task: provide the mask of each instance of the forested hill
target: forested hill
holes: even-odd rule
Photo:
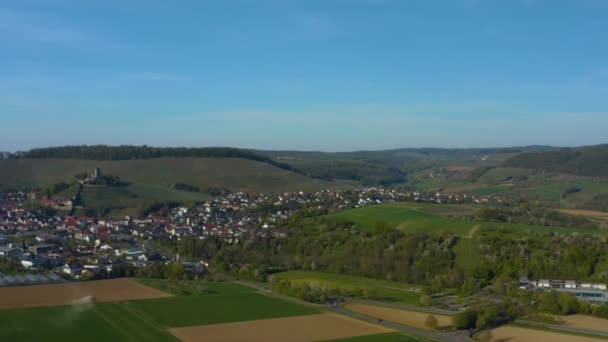
[[[519,154],[505,161],[504,166],[541,170],[551,172],[565,173],[583,176],[604,177],[608,177],[608,145],[593,146],[574,148],[563,148],[555,151],[535,152]]]
[[[43,148],[37,148],[26,152],[20,157],[25,158],[34,158],[47,159],[52,158],[71,159],[94,160],[118,160],[147,159],[165,157],[186,157],[209,158],[239,158],[252,160],[267,163],[286,170],[295,171],[291,166],[277,161],[267,156],[259,154],[249,150],[225,147],[192,148],[180,147],[156,147],[124,145],[119,146],[99,145],[76,145],[72,146],[67,146]]]

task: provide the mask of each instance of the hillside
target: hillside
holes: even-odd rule
[[[535,152],[525,153],[517,155],[504,162],[505,166],[540,170],[550,172],[554,172],[571,174],[583,176],[604,177],[608,177],[608,145],[593,146],[574,148],[565,148],[553,151]]]
[[[312,177],[328,180],[339,179],[349,179],[372,185],[380,184],[384,185],[407,182],[410,173],[435,167],[442,167],[469,168],[500,165],[506,160],[520,153],[531,151],[546,151],[554,148],[543,146],[530,146],[529,147],[495,148],[446,149],[442,148],[409,148],[373,151],[335,152],[295,151],[252,151],[257,154],[268,156],[278,163],[287,164],[296,170]]]
[[[21,159],[0,161],[0,189],[37,186],[44,187],[58,182],[72,180],[77,173],[90,172],[96,167],[101,167],[102,173],[117,176],[122,180],[132,184],[144,184],[168,187],[176,183],[183,183],[197,186],[202,189],[210,187],[221,187],[236,191],[254,191],[281,192],[291,190],[315,190],[330,187],[332,183],[317,180],[261,162],[239,158],[185,158],[161,157],[152,159],[102,161],[71,159]]]

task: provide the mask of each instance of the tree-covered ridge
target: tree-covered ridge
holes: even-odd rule
[[[190,148],[182,147],[158,147],[126,145],[115,146],[105,145],[71,145],[69,146],[64,146],[33,149],[24,153],[22,158],[58,158],[73,159],[96,160],[120,160],[143,159],[166,157],[186,157],[209,158],[242,158],[267,163],[286,170],[294,171],[292,167],[286,164],[278,162],[267,156],[261,155],[251,151],[242,149],[226,147]]]
[[[584,176],[603,177],[608,176],[608,145],[600,145],[576,148],[565,148],[553,151],[523,153],[515,156],[505,162],[505,166],[542,170],[544,171],[566,173]]]

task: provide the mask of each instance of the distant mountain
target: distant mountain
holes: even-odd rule
[[[544,146],[525,146],[527,147],[450,149],[442,148],[408,148],[373,151],[337,152],[297,151],[253,151],[272,158],[278,162],[288,164],[293,168],[311,177],[328,180],[339,179],[346,179],[359,181],[365,184],[390,184],[406,182],[408,173],[437,166],[462,165],[471,167],[500,165],[503,161],[515,155],[531,151],[545,151],[555,149],[554,147]]]
[[[523,168],[578,175],[583,176],[608,177],[608,144],[603,145],[589,146],[574,148],[564,148],[549,151],[525,153],[517,155],[505,161],[504,166]]]

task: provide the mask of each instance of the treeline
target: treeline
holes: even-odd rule
[[[37,148],[23,153],[22,158],[60,158],[94,160],[117,160],[146,159],[164,157],[186,157],[209,158],[242,158],[267,163],[286,170],[296,171],[290,166],[286,164],[278,162],[270,157],[258,154],[251,151],[242,149],[225,147],[194,148],[178,147],[159,147],[124,145],[117,146],[101,145],[74,145],[68,146],[42,148]]]
[[[378,234],[363,232],[357,229],[350,223],[333,220],[314,221],[307,219],[292,223],[288,233],[288,239],[259,236],[255,234],[241,245],[230,245],[220,239],[210,238],[201,240],[183,238],[179,243],[178,248],[181,257],[210,259],[217,267],[228,269],[230,265],[244,263],[256,265],[259,272],[263,273],[269,265],[291,270],[297,269],[322,271],[421,284],[429,284],[438,275],[446,276],[443,283],[452,288],[460,286],[464,278],[464,273],[453,270],[454,255],[451,250],[452,245],[457,241],[455,237],[423,234],[405,234],[399,230],[388,229]]]
[[[556,227],[563,227],[582,228],[597,227],[598,224],[582,216],[565,214],[557,211],[539,207],[525,206],[519,206],[515,207],[508,207],[486,208],[479,209],[475,215],[478,220],[490,222],[498,222]]]
[[[356,160],[310,160],[312,161],[300,162],[297,165],[298,170],[312,178],[316,178],[330,181],[340,179],[355,180],[367,185],[389,185],[395,183],[401,183],[406,181],[406,174],[397,168],[391,167],[385,165]]]
[[[552,172],[566,173],[585,176],[607,177],[606,171],[608,168],[608,145],[593,146],[576,148],[566,148],[554,151],[524,153],[513,157],[507,160],[504,164],[506,166],[542,170]]]

